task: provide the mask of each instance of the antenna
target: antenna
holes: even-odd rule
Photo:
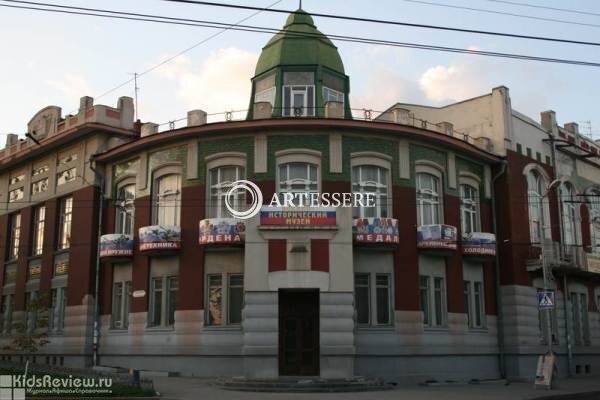
[[[134,96],[135,108],[134,110],[135,114],[135,118],[136,122],[139,118],[138,107],[138,96],[139,88],[137,83],[137,79],[139,75],[137,72],[133,72],[134,80]]]
[[[299,9],[302,9],[302,0],[299,0]]]

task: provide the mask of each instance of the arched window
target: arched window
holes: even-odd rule
[[[560,194],[562,211],[563,227],[563,241],[565,245],[575,245],[578,243],[577,218],[577,211],[576,194],[572,184],[565,182],[560,185]]]
[[[476,186],[469,184],[461,184],[460,187],[461,213],[461,223],[462,233],[465,234],[471,233],[479,230],[480,223],[479,208],[479,192]]]
[[[120,186],[117,191],[116,208],[116,233],[129,235],[133,234],[134,226],[134,211],[135,189],[135,183],[128,183]]]
[[[360,165],[352,167],[352,191],[355,193],[373,193],[375,205],[375,207],[358,207],[354,209],[354,217],[361,217],[365,218],[374,217],[380,217],[382,218],[389,217],[388,204],[388,192],[389,170],[380,166],[370,165]]]
[[[154,214],[153,220],[155,224],[160,225],[180,226],[181,190],[181,175],[172,173],[156,177],[153,194]]]
[[[295,196],[298,194],[305,194],[318,193],[318,183],[317,166],[313,164],[304,162],[291,162],[287,163],[279,164],[279,186],[278,191],[280,195],[287,193],[291,193]]]
[[[539,243],[544,239],[550,238],[549,213],[548,201],[546,195],[546,181],[537,170],[532,170],[527,173],[528,198],[530,237],[530,243]]]
[[[442,217],[441,186],[439,177],[430,173],[423,172],[419,172],[416,174],[417,196],[417,224],[420,226],[425,225],[438,224],[442,224]]]
[[[230,188],[234,185],[232,184],[240,179],[244,179],[245,171],[243,167],[235,165],[227,165],[213,168],[209,170],[209,206],[207,214],[211,218],[228,218],[230,216],[225,205],[225,197]],[[238,190],[230,201],[233,200],[232,206],[237,210],[242,210],[245,202],[245,190]]]
[[[590,227],[591,241],[592,251],[595,253],[600,253],[600,190],[596,189],[589,190],[588,198],[590,214]]]

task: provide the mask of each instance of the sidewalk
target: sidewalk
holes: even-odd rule
[[[305,400],[319,400],[323,399],[340,400],[369,400],[373,399],[390,400],[481,400],[529,400],[539,398],[546,400],[547,396],[556,396],[556,400],[570,399],[585,400],[593,400],[600,399],[600,379],[596,377],[563,379],[557,381],[557,389],[549,391],[534,388],[532,383],[512,383],[508,385],[494,383],[482,384],[440,386],[436,387],[400,386],[391,391],[352,393],[313,393],[309,394],[295,393],[267,393],[227,391],[211,385],[212,380],[197,378],[161,377],[154,380],[155,389],[161,393],[163,399],[174,400],[218,399],[229,400],[277,400],[282,399]],[[585,396],[571,396],[575,393],[598,392]]]

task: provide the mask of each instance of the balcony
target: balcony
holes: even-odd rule
[[[100,258],[105,259],[125,258],[133,256],[133,252],[134,244],[133,235],[119,234],[105,234],[100,237]]]
[[[358,217],[353,219],[353,226],[352,230],[353,238],[355,244],[374,245],[395,245],[399,244],[399,237],[398,220],[391,218],[366,218]]]
[[[417,228],[417,248],[425,250],[457,250],[457,228],[451,225],[437,224],[432,225],[422,225]]]
[[[245,226],[244,222],[233,218],[212,218],[210,219],[205,219],[200,221],[199,226],[199,245],[211,245],[213,244],[222,245],[240,244],[244,242],[245,238]]]
[[[596,273],[600,274],[600,249],[596,247],[592,250],[596,250],[591,253],[586,254],[587,265],[587,269],[589,272]]]
[[[462,253],[467,256],[482,257],[496,257],[496,237],[494,233],[476,232],[471,232],[471,233],[463,235],[462,240]]]
[[[530,255],[526,263],[528,271],[531,271],[542,268],[544,263],[553,268],[562,268],[577,269],[583,271],[600,272],[600,255],[595,260],[593,254],[586,254],[583,246],[579,245],[562,245],[558,242],[546,239],[541,244],[533,244],[530,248]]]
[[[181,230],[179,226],[161,225],[153,225],[151,226],[141,227],[139,230],[139,250],[143,253],[166,253],[179,250],[181,247]]]

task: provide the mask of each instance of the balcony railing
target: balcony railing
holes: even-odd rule
[[[199,245],[222,244],[239,244],[244,242],[245,238],[245,225],[243,221],[232,218],[213,218],[209,219],[200,220],[199,227]]]
[[[457,250],[457,228],[451,225],[437,224],[433,225],[422,225],[417,228],[417,247],[420,249],[443,250]]]
[[[398,220],[393,218],[381,218],[377,217],[373,218],[366,218],[358,217],[353,219],[353,228],[352,230],[354,242],[358,244],[386,244],[395,245],[399,244],[399,239]]]
[[[119,234],[105,234],[100,237],[100,258],[114,258],[129,257],[133,256],[134,242],[133,235]]]
[[[181,230],[179,226],[161,225],[154,225],[152,226],[141,227],[139,230],[139,250],[145,253],[149,253],[179,250],[181,247]]]

